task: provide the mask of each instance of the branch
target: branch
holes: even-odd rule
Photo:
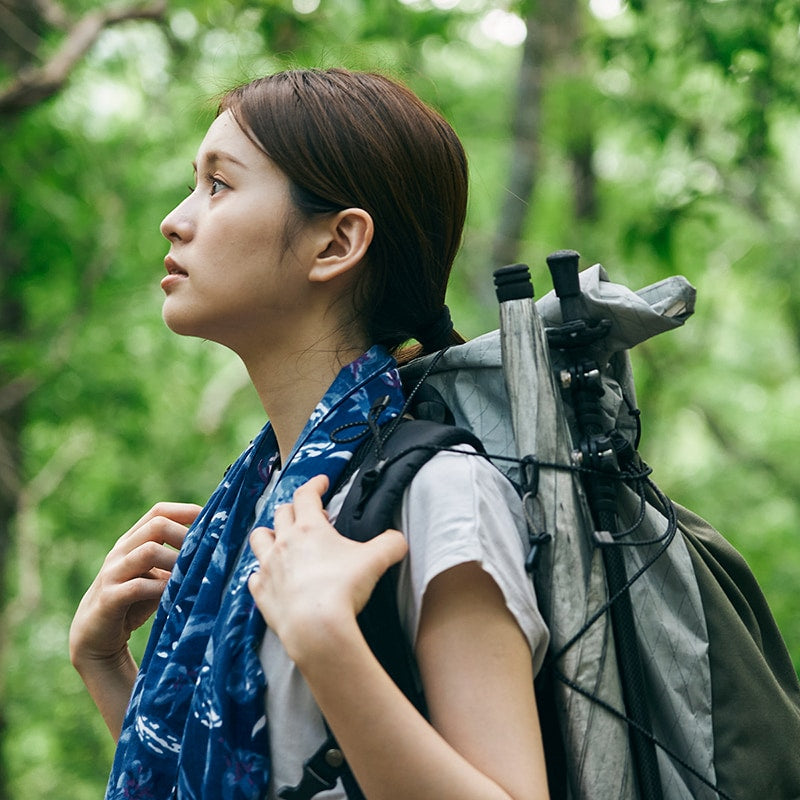
[[[35,0],[35,4],[38,8],[41,16],[50,26],[63,30],[67,30],[69,26],[69,18],[66,11],[60,3],[55,0]]]
[[[40,381],[32,377],[23,375],[15,378],[5,385],[0,387],[0,415],[21,404],[38,386]]]
[[[8,38],[14,42],[20,50],[34,56],[37,54],[38,48],[41,42],[41,37],[34,31],[10,8],[5,3],[0,3],[0,25],[2,30]]]
[[[95,438],[90,430],[79,430],[63,441],[36,475],[32,477],[20,492],[19,506],[24,512],[37,508],[41,503],[52,495],[77,463],[92,453]]]
[[[54,493],[70,472],[81,460],[91,454],[94,442],[92,434],[87,431],[78,431],[71,437],[65,440],[42,468],[19,493],[16,521],[17,531],[17,553],[19,581],[18,595],[8,604],[5,621],[12,630],[39,606],[42,592],[41,553],[43,543],[39,534],[38,506]]]
[[[65,85],[74,67],[91,47],[105,28],[130,20],[162,20],[166,9],[166,0],[156,0],[148,5],[140,6],[108,8],[89,12],[70,28],[63,43],[50,59],[40,67],[22,70],[10,86],[0,92],[0,114],[11,115],[25,110],[44,101],[54,95]]]

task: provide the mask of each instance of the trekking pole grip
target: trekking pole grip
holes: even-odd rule
[[[552,277],[555,293],[559,299],[564,323],[571,322],[585,317],[581,294],[581,289],[578,275],[580,254],[573,250],[558,250],[545,258]]]
[[[525,264],[519,263],[498,268],[494,272],[494,280],[497,299],[501,303],[512,300],[532,298],[534,294],[533,286],[531,281],[529,267]]]

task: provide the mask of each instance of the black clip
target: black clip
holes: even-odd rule
[[[541,550],[541,545],[545,544],[552,540],[552,534],[543,531],[542,533],[534,534],[529,533],[529,542],[531,546],[525,561],[525,569],[528,574],[534,573]]]
[[[539,463],[535,456],[528,454],[521,459],[520,463],[522,479],[522,489],[526,497],[534,497],[538,494],[540,467]]]
[[[282,800],[309,800],[317,794],[334,788],[339,778],[347,768],[343,755],[333,739],[329,737],[317,751],[308,759],[304,763],[301,781],[295,786],[283,786],[277,793]]]
[[[385,458],[374,467],[364,472],[360,479],[359,485],[360,493],[358,502],[353,512],[353,518],[360,519],[363,514],[367,503],[377,487],[382,477],[382,470],[386,462]]]

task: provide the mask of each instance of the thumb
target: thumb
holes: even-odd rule
[[[405,556],[408,550],[407,540],[399,530],[389,529],[365,543],[369,549],[379,573],[382,574]]]

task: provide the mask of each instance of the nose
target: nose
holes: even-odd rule
[[[192,237],[194,226],[187,204],[191,197],[190,195],[168,214],[162,221],[160,227],[160,231],[163,236],[171,242],[180,241],[187,241]]]

